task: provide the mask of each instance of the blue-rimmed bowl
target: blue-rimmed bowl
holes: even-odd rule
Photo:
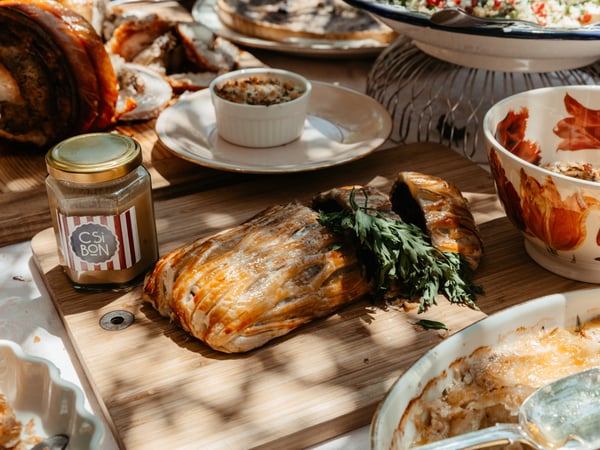
[[[475,26],[459,27],[440,25],[432,22],[430,13],[409,9],[393,2],[372,0],[343,0],[348,4],[367,11],[399,33],[412,39],[417,47],[425,53],[445,61],[472,68],[510,72],[546,72],[573,69],[592,64],[600,59],[600,25],[570,28],[544,27],[517,22],[509,24],[499,22]]]

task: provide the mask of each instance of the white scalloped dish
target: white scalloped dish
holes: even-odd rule
[[[9,340],[0,340],[0,391],[5,397],[23,427],[21,438],[27,447],[36,438],[44,438],[57,434],[66,434],[69,438],[68,449],[97,449],[101,443],[104,431],[101,421],[85,410],[83,392],[76,386],[60,377],[58,368],[47,360],[25,354],[19,345]]]

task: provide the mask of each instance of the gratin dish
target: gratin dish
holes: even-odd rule
[[[429,55],[451,63],[473,68],[509,72],[546,72],[579,68],[591,64],[600,59],[600,25],[573,28],[545,27],[523,23],[491,23],[487,25],[460,27],[459,28],[432,23],[430,14],[397,4],[392,1],[372,0],[343,0],[349,4],[372,13],[397,32],[410,37],[418,48]]]
[[[484,118],[483,129],[488,151],[488,158],[498,195],[508,217],[524,238],[525,249],[531,258],[547,270],[570,279],[600,284],[600,177],[585,179],[576,178],[575,175],[593,177],[600,166],[600,139],[597,131],[600,126],[600,86],[560,86],[530,90],[509,97],[492,106]]]
[[[217,129],[220,136],[229,142],[243,147],[262,148],[280,146],[295,140],[302,134],[306,118],[311,90],[311,83],[301,75],[286,70],[276,69],[253,68],[251,69],[242,69],[223,74],[217,77],[210,83],[209,88],[215,111]],[[293,86],[292,91],[299,96],[271,104],[240,102],[234,101],[217,94],[217,90],[222,90],[223,86],[235,86],[229,93],[235,91],[240,97],[251,98],[259,96],[260,88],[266,84],[265,90],[270,89],[272,93],[276,88],[281,88],[286,94],[290,92],[287,86]]]
[[[25,428],[29,421],[33,421],[33,426],[24,437],[33,436],[43,438],[57,434],[65,434],[69,436],[69,448],[91,450],[98,448],[102,441],[104,431],[101,421],[85,410],[83,392],[76,386],[60,377],[58,368],[49,361],[42,358],[27,355],[18,344],[8,340],[0,340],[0,390]]]
[[[397,450],[406,449],[416,432],[412,404],[426,391],[426,399],[441,397],[443,388],[452,383],[452,371],[447,369],[456,361],[467,356],[480,347],[497,345],[508,335],[523,327],[527,328],[545,326],[549,331],[553,327],[562,327],[575,328],[578,324],[597,317],[600,313],[600,289],[587,289],[585,290],[555,294],[528,301],[485,318],[467,327],[446,339],[417,360],[407,371],[396,380],[377,409],[371,423],[370,440],[371,450]],[[428,385],[445,372],[448,379],[432,388]]]

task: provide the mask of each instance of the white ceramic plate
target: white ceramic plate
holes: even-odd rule
[[[377,41],[369,39],[359,40],[344,40],[292,39],[285,41],[273,41],[245,35],[225,26],[220,20],[216,11],[216,0],[198,0],[194,5],[191,12],[194,19],[211,29],[214,33],[227,39],[237,44],[253,48],[270,50],[306,56],[315,56],[343,58],[343,57],[372,56],[379,54],[388,45]]]
[[[380,18],[383,22],[399,33],[410,37],[418,48],[430,55],[449,62],[467,67],[508,72],[545,72],[572,69],[589,65],[600,59],[600,26],[571,29],[531,27],[524,25],[515,25],[507,26],[491,25],[461,28],[449,28],[431,23],[428,14],[409,10],[405,7],[372,0],[343,0],[348,4],[365,10]]]
[[[101,445],[104,430],[101,421],[85,410],[83,392],[76,386],[60,377],[57,367],[48,360],[26,354],[20,346],[10,340],[0,340],[0,392],[5,395],[17,418],[24,426],[32,420],[33,428],[20,436],[25,440],[30,436],[40,437],[44,438],[56,434],[65,434],[69,436],[69,448],[95,450]]]
[[[231,144],[219,137],[215,121],[215,114],[208,89],[184,95],[172,106],[162,112],[156,122],[156,131],[161,141],[176,155],[186,160],[211,168],[229,171],[252,173],[282,173],[314,170],[346,163],[365,156],[381,146],[390,134],[392,126],[391,117],[385,108],[372,98],[350,89],[312,80],[313,87],[303,132],[300,138],[286,145],[268,148],[249,148]]]
[[[468,327],[446,339],[415,362],[393,385],[376,411],[371,424],[371,450],[390,450],[393,436],[406,409],[412,400],[420,395],[428,382],[440,375],[458,358],[469,355],[477,348],[487,345],[493,346],[500,341],[502,337],[520,327],[547,326],[575,327],[579,321],[584,322],[600,315],[600,288],[551,295],[526,302],[490,316]]]

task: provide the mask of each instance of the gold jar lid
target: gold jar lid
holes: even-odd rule
[[[90,133],[69,138],[57,144],[46,153],[46,166],[49,174],[55,178],[80,183],[92,183],[108,181],[124,176],[133,170],[142,163],[142,157],[141,148],[138,142],[128,136],[112,133]]]

